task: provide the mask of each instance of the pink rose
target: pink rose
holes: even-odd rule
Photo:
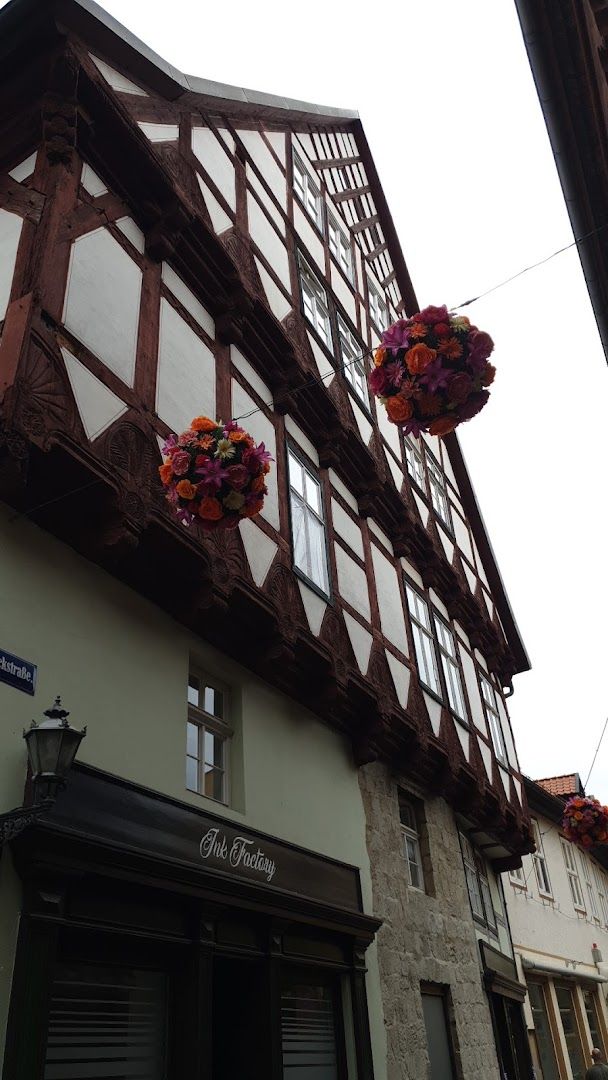
[[[243,465],[237,465],[228,466],[227,473],[228,473],[227,480],[231,487],[238,491],[242,490],[248,483],[250,478],[250,471]]]
[[[446,390],[448,400],[457,404],[461,404],[465,402],[471,393],[472,387],[472,381],[470,376],[464,372],[459,372],[449,377]]]
[[[373,369],[369,376],[369,385],[373,394],[383,396],[391,385],[391,373],[387,371],[386,366],[380,366]]]
[[[190,454],[183,450],[179,450],[172,454],[171,464],[173,472],[176,476],[181,476],[187,473],[191,462]]]
[[[439,307],[430,305],[412,317],[414,322],[421,322],[430,325],[437,323],[445,323],[449,321],[449,314],[446,305]]]

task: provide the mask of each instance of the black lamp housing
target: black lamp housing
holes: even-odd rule
[[[62,708],[60,697],[57,697],[52,707],[46,710],[43,715],[47,718],[39,723],[32,721],[30,729],[22,733],[26,743],[36,804],[55,799],[59,791],[65,786],[67,774],[73,763],[81,741],[86,733],[86,727],[79,731],[68,723],[69,712]]]

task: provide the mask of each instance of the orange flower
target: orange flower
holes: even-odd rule
[[[263,473],[254,479],[251,485],[251,491],[256,492],[265,493],[265,478]]]
[[[422,373],[431,361],[435,359],[437,354],[436,350],[430,348],[422,343],[418,343],[408,350],[405,356],[406,364],[409,372],[413,375]]]
[[[191,426],[195,431],[210,432],[216,430],[219,426],[216,421],[214,421],[207,417],[201,416],[193,419]]]
[[[374,362],[375,366],[380,366],[384,363],[386,356],[386,349],[380,346],[376,351],[374,355]]]
[[[573,816],[577,821],[581,821],[583,818],[583,814],[580,812],[576,812]]]
[[[388,398],[386,402],[386,410],[390,420],[394,423],[402,423],[409,419],[413,413],[413,406],[411,401],[398,394]]]
[[[170,462],[163,463],[158,469],[161,481],[165,487],[170,484],[172,476],[172,467]]]
[[[429,431],[430,434],[440,436],[445,435],[453,431],[457,425],[457,419],[447,416],[439,417],[430,424]]]
[[[250,518],[259,513],[263,506],[263,499],[260,499],[245,505],[240,512],[241,517]]]
[[[212,497],[207,497],[202,499],[198,509],[198,513],[201,518],[205,520],[214,521],[220,520],[223,516],[223,510],[221,505],[218,500]]]
[[[482,385],[486,387],[492,384],[494,380],[496,372],[496,367],[488,363],[482,377]]]
[[[425,337],[429,328],[425,323],[419,322],[413,324],[409,331],[409,336],[412,338],[420,338]]]
[[[183,479],[177,483],[175,490],[180,497],[188,500],[193,499],[196,494],[196,487],[188,479]]]
[[[216,440],[212,436],[207,434],[198,439],[198,444],[201,449],[207,449],[211,448],[214,444]]]
[[[271,468],[270,463],[268,462],[264,462],[263,465],[263,472],[264,474],[268,474],[270,472]]]
[[[235,443],[244,442],[249,438],[246,432],[237,430],[229,432],[229,440]]]
[[[462,346],[458,341],[456,337],[452,337],[452,338],[440,340],[438,344],[438,351],[448,359],[456,360],[462,355],[463,350]]]
[[[435,416],[440,413],[444,405],[441,398],[437,395],[428,393],[423,393],[418,397],[417,404],[420,411],[424,416]]]

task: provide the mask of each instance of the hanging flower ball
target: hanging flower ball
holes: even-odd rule
[[[417,436],[424,431],[437,436],[445,435],[480,412],[489,398],[488,388],[494,380],[495,368],[487,361],[494,347],[491,337],[471,324],[467,317],[450,314],[445,306],[439,307],[430,306],[410,318],[398,320],[384,332],[374,358],[375,365],[369,377],[370,390],[385,407],[390,421],[403,428],[404,433]]]
[[[170,434],[162,449],[164,461],[159,468],[160,479],[166,491],[166,498],[172,507],[178,520],[189,526],[195,522],[206,531],[235,528],[243,518],[252,518],[262,509],[267,490],[265,478],[270,469],[271,456],[263,442],[256,446],[254,439],[233,420],[226,424],[200,416],[193,420],[189,429],[178,436]]]
[[[595,845],[608,843],[608,807],[601,804],[596,798],[576,796],[566,801],[562,826],[564,833],[569,840],[584,848],[588,848]]]

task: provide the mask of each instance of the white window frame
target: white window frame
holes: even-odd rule
[[[320,188],[313,181],[300,155],[293,149],[293,190],[309,216],[315,223],[318,229],[322,232],[322,204]]]
[[[589,911],[592,919],[599,924],[600,922],[599,910],[593,887],[592,876],[593,878],[591,859],[581,854],[586,888],[589,899]]]
[[[487,724],[489,728],[496,757],[503,765],[508,766],[508,758],[495,689],[488,677],[480,672],[479,676],[480,682],[482,703]]]
[[[327,292],[318,278],[301,256],[299,260],[300,270],[300,280],[304,315],[328,349],[332,350],[332,333]]]
[[[381,295],[376,286],[375,286],[368,277],[369,316],[377,328],[381,331],[388,329],[389,323],[389,310],[387,302]]]
[[[367,382],[367,373],[364,356],[362,355],[364,350],[350,330],[342,316],[338,312],[337,316],[338,334],[342,364],[345,377],[353,389],[357,397],[368,410],[369,402]]]
[[[186,790],[228,806],[230,794],[230,753],[233,730],[229,722],[230,697],[229,692],[225,686],[199,669],[191,668],[189,672],[186,742],[186,760],[196,760],[197,778],[195,787],[190,787],[186,776]],[[208,688],[222,694],[224,716],[220,717],[201,706],[194,703],[191,699],[191,679],[197,679],[201,688]],[[205,756],[205,736],[206,732],[221,740],[222,752],[222,763],[219,767],[213,762],[207,762]],[[205,790],[204,780],[207,770],[221,773],[221,796],[210,795]],[[197,751],[196,755],[189,752],[189,724],[197,728]],[[209,769],[204,769],[207,764]]]
[[[434,513],[452,534],[453,527],[444,473],[439,464],[431,453],[426,451],[426,460],[430,498]]]
[[[403,855],[406,865],[409,887],[425,893],[425,884],[418,823],[415,808],[409,800],[400,796],[399,801],[401,830],[403,841]],[[418,885],[413,879],[412,865],[414,867],[419,881]]]
[[[536,850],[532,853],[532,857],[538,889],[541,895],[548,898],[553,898],[552,890],[546,858],[542,841],[542,835],[537,819],[531,819],[533,834]]]
[[[414,640],[419,677],[422,684],[439,698],[443,700],[443,694],[437,655],[437,651],[430,606],[426,600],[406,580],[405,585],[406,596]]]
[[[522,864],[522,866],[509,871],[509,877],[512,884],[520,888],[527,888],[527,883]]]
[[[322,487],[319,478],[305,463],[302,458],[292,446],[287,447],[289,491],[291,516],[291,533],[294,567],[309,583],[326,597],[330,598],[330,585],[324,500]],[[317,580],[312,556],[311,531],[311,521],[321,526],[322,548],[322,570],[321,579]],[[305,558],[303,566],[296,562],[297,543],[294,528],[294,506],[299,508],[304,529],[304,548]],[[295,481],[297,467],[302,477],[302,492]],[[312,491],[317,492],[313,501]]]
[[[600,903],[601,916],[603,925],[608,927],[608,896],[606,884],[606,878],[604,873],[594,862],[593,868],[597,891]]]
[[[459,833],[468,894],[471,908],[474,918],[486,924],[489,929],[495,933],[497,932],[497,925],[488,878],[483,858],[474,848],[471,842],[463,833]]]
[[[422,492],[426,494],[424,459],[421,440],[415,440],[414,437],[407,435],[404,439],[406,462],[408,473]]]
[[[576,853],[573,845],[563,838],[560,838],[562,846],[563,855],[569,882],[570,890],[575,910],[585,914],[586,911],[584,897],[580,881],[580,876],[576,861]]]
[[[350,236],[340,224],[334,215],[329,210],[327,214],[328,226],[328,239],[330,251],[336,262],[345,274],[351,284],[354,280],[354,267],[352,247]]]
[[[435,638],[437,645],[446,688],[449,707],[454,714],[466,723],[468,719],[455,636],[446,623],[433,612],[433,619],[435,630]]]

